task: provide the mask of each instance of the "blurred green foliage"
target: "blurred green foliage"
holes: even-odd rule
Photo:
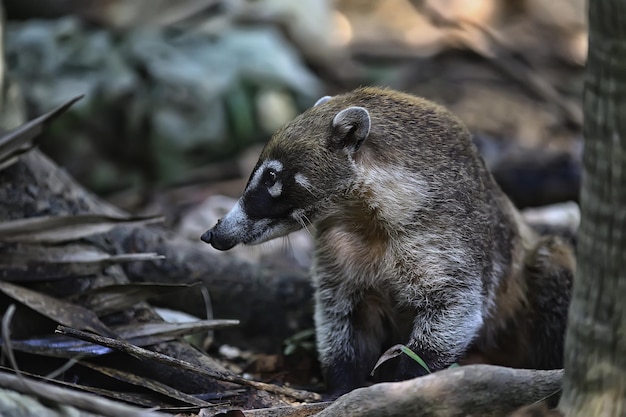
[[[262,117],[286,120],[312,103],[321,93],[320,82],[303,64],[297,51],[271,25],[251,28],[228,28],[218,35],[173,28],[139,28],[123,32],[112,32],[105,29],[85,26],[72,17],[58,20],[36,20],[8,23],[6,37],[6,61],[11,73],[19,82],[32,114],[41,114],[74,95],[85,94],[85,98],[54,126],[42,143],[43,149],[82,182],[98,192],[105,192],[141,184],[161,184],[180,179],[191,168],[234,155],[252,143],[265,140],[271,133]],[[273,110],[259,96],[276,94],[284,102]]]

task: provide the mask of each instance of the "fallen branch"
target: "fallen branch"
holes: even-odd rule
[[[315,415],[333,403],[327,402],[319,402],[321,403],[308,404],[304,404],[296,406],[284,406],[261,409],[246,410],[242,413],[247,417],[306,417]]]
[[[516,369],[487,365],[469,365],[449,369],[426,376],[402,382],[376,384],[372,386],[355,390],[341,397],[327,408],[316,415],[318,417],[340,416],[345,417],[395,417],[414,416],[458,417],[472,415],[479,415],[485,417],[508,415],[523,406],[540,401],[559,393],[561,389],[563,370],[551,370],[547,371]]]
[[[170,365],[202,375],[222,381],[248,386],[261,390],[277,394],[285,395],[303,401],[317,401],[321,398],[318,394],[310,392],[292,389],[246,379],[237,375],[219,372],[212,369],[200,367],[191,363],[156,352],[141,348],[120,340],[101,336],[62,326],[58,326],[56,332],[62,334],[70,336],[121,351],[141,359],[148,359]]]
[[[165,417],[171,414],[158,413],[116,402],[91,394],[68,389],[37,381],[33,379],[11,374],[0,372],[0,387],[34,396],[56,404],[68,405],[83,410],[100,415],[110,417]]]

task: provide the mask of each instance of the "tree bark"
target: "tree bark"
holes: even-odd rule
[[[459,417],[472,415],[485,417],[506,416],[521,406],[549,398],[560,391],[562,370],[545,371],[517,369],[486,365],[469,365],[437,372],[430,375],[401,382],[383,383],[355,390],[339,398],[331,405],[315,416],[322,417],[376,417],[381,416],[392,417],[415,416]]]
[[[584,101],[585,123],[584,131],[585,139],[581,201],[582,220],[579,235],[577,271],[574,286],[565,351],[565,382],[560,408],[568,416],[617,416],[626,415],[626,291],[626,1],[589,1],[590,38]]]

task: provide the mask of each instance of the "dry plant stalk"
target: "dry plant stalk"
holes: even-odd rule
[[[298,400],[305,401],[317,401],[321,398],[319,394],[305,391],[292,389],[246,379],[237,375],[221,373],[211,369],[203,368],[188,362],[163,354],[138,347],[126,342],[62,326],[58,326],[56,332],[62,334],[70,336],[121,351],[141,359],[148,359],[186,370],[218,380],[252,387],[256,389],[278,394],[285,395]]]

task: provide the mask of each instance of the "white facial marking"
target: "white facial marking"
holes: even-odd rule
[[[268,188],[268,191],[271,196],[275,198],[280,196],[282,192],[282,183],[279,181],[277,181],[272,187]]]
[[[229,230],[234,230],[239,231],[242,225],[246,224],[248,221],[248,217],[242,207],[241,198],[230,211],[221,219],[222,227],[223,227]]]
[[[248,244],[252,244],[252,245],[266,242],[272,239],[284,236],[295,230],[291,228],[284,224],[278,224],[271,226],[269,224],[269,220],[260,220],[255,225],[254,230],[260,232],[255,239],[248,242]]]
[[[300,173],[296,173],[294,178],[295,182],[304,188],[310,191],[312,187],[311,188],[311,184],[309,181],[304,175]]]
[[[282,236],[290,231],[279,225],[270,228],[270,219],[265,219],[253,220],[248,217],[242,205],[241,198],[232,209],[221,219],[220,226],[224,232],[238,243],[253,244],[261,243],[276,237]]]
[[[284,165],[280,161],[276,160],[266,160],[261,164],[255,172],[249,183],[248,188],[253,189],[259,186],[260,181],[264,174],[267,169],[272,169],[278,173],[282,171]]]
[[[291,217],[298,221],[303,218],[304,213],[304,209],[294,209],[291,214]]]
[[[219,231],[218,234],[221,238],[228,242],[230,242],[234,245],[246,242],[249,231],[250,218],[248,217],[243,208],[241,199],[239,199],[232,209],[221,219],[215,227],[215,229]]]

